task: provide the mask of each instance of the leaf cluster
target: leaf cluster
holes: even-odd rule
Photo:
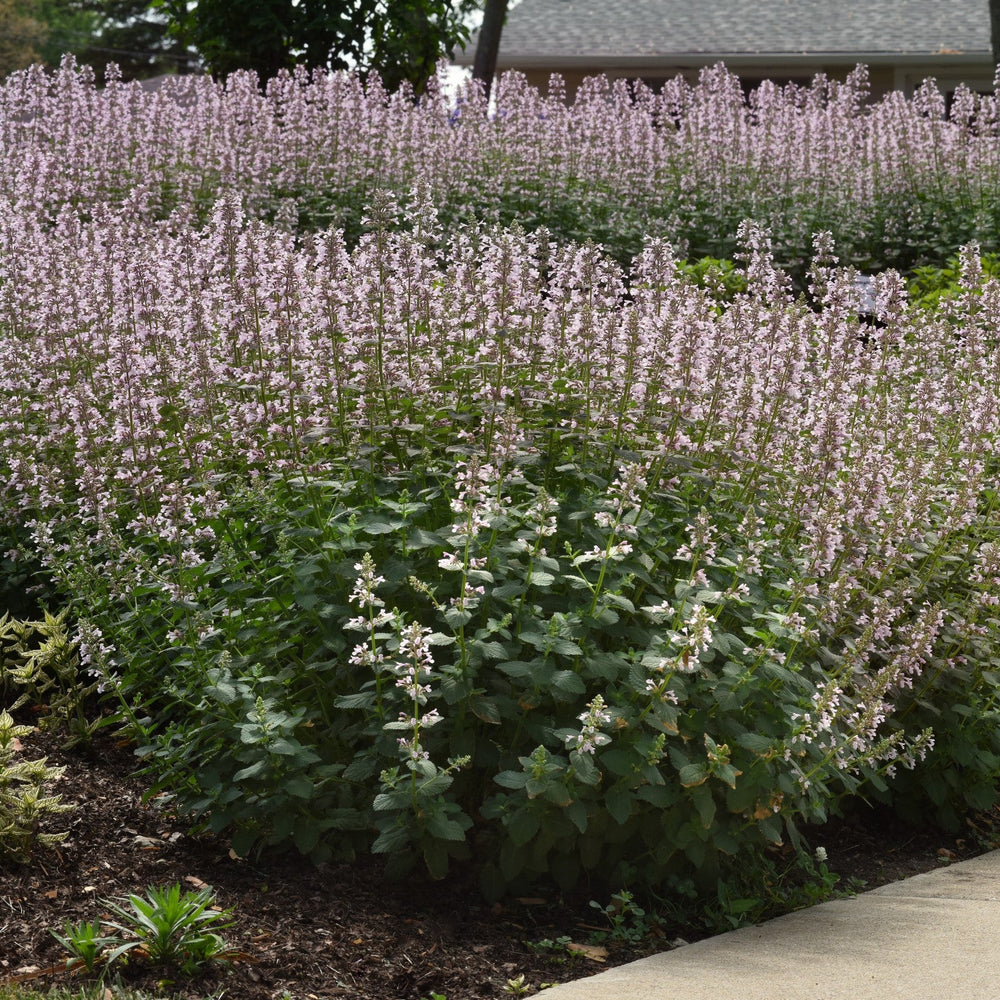
[[[75,807],[61,802],[61,796],[46,794],[44,786],[59,779],[64,772],[63,768],[48,766],[46,757],[29,760],[24,758],[19,738],[28,734],[32,727],[17,725],[9,713],[3,710],[0,714],[0,859],[22,863],[28,862],[35,847],[51,848],[66,838],[66,833],[54,833],[43,828],[48,817],[71,811]]]
[[[484,892],[492,896],[546,877],[568,888],[584,877],[613,882],[626,867],[637,865],[650,886],[684,873],[712,883],[729,862],[797,834],[798,823],[823,820],[841,797],[880,780],[882,762],[861,757],[843,766],[853,740],[851,668],[843,667],[844,710],[828,744],[796,738],[847,636],[810,636],[782,624],[795,611],[816,615],[787,584],[801,570],[775,540],[752,573],[740,527],[747,510],[707,477],[663,466],[652,479],[677,479],[671,488],[655,486],[624,505],[615,499],[616,463],[580,462],[573,432],[551,438],[548,453],[525,452],[496,484],[490,524],[456,547],[454,468],[416,463],[386,478],[366,476],[364,458],[335,481],[273,480],[266,490],[234,495],[213,529],[226,542],[213,559],[185,570],[182,602],[151,586],[124,617],[109,603],[105,625],[129,653],[122,689],[160,722],[137,733],[149,775],[205,827],[230,836],[239,853],[270,846],[294,847],[319,862],[373,849],[400,875],[418,862],[438,878],[475,848]],[[684,542],[707,501],[723,544],[711,564],[683,554]],[[407,695],[404,671],[411,627],[423,628],[434,665],[418,676],[428,693]],[[359,608],[351,595],[366,559],[384,579],[376,591],[385,608]],[[712,632],[702,648],[692,636],[695,621]]]
[[[201,971],[212,962],[222,960],[228,955],[228,947],[219,932],[230,926],[231,912],[217,909],[211,887],[205,887],[196,891],[182,891],[177,883],[167,887],[148,887],[145,897],[134,893],[119,900],[104,900],[103,904],[116,919],[64,924],[63,934],[51,931],[54,938],[69,952],[68,969],[80,966],[92,975],[100,969],[102,975],[116,962],[136,959],[167,970],[189,976]]]
[[[51,730],[60,729],[66,733],[66,747],[89,743],[92,737],[107,721],[96,708],[99,680],[86,674],[80,662],[79,649],[68,628],[68,609],[54,616],[45,610],[43,619],[34,621],[15,619],[6,614],[0,617],[0,694],[7,698],[10,713],[29,705],[37,710],[39,727]]]
[[[455,48],[469,40],[467,14],[479,5],[475,0],[397,0],[389,5],[375,0],[273,0],[246,2],[227,0],[199,0],[194,5],[180,0],[162,0],[157,4],[170,19],[175,34],[199,51],[215,76],[225,77],[237,70],[254,70],[262,82],[299,64],[307,68],[358,69],[365,75],[375,73],[390,93],[406,83],[418,94],[432,75],[440,58],[453,55]]]

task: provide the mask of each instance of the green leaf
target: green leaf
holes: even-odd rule
[[[524,661],[506,661],[498,664],[498,668],[505,673],[512,677],[519,678],[531,677],[536,667],[535,663]]]
[[[298,606],[305,610],[312,610],[320,601],[320,595],[314,591],[307,591],[301,590],[296,592],[295,600]]]
[[[318,842],[320,830],[315,824],[304,819],[300,819],[295,826],[293,837],[296,848],[301,854],[308,856],[313,850]]]
[[[443,616],[446,622],[453,628],[460,628],[469,622],[473,616],[473,612],[455,607],[450,607],[445,610]]]
[[[258,833],[253,829],[242,828],[236,831],[231,840],[230,845],[237,856],[242,857],[246,857],[258,839]]]
[[[753,732],[745,732],[736,737],[734,742],[741,747],[760,755],[768,754],[773,749],[773,741],[769,738]]]
[[[676,797],[674,791],[665,784],[656,786],[648,785],[639,787],[634,794],[636,798],[649,803],[658,808],[666,808],[671,806],[675,803]]]
[[[548,781],[546,785],[543,796],[546,800],[561,808],[568,807],[573,800],[568,790],[561,781]]]
[[[638,760],[635,754],[630,751],[617,748],[612,748],[601,753],[599,760],[601,765],[614,775],[621,777],[632,775],[635,771]]]
[[[707,829],[712,825],[716,812],[716,803],[710,789],[707,785],[702,784],[692,789],[692,797],[703,827]]]
[[[540,826],[540,821],[536,812],[526,807],[522,807],[506,818],[505,826],[512,842],[518,846],[522,846],[532,839],[538,831]]]
[[[560,637],[552,637],[551,640],[550,650],[561,655],[572,656],[582,655],[583,651],[581,647],[574,642],[568,639]]]
[[[449,869],[449,858],[447,849],[444,844],[434,841],[424,842],[422,851],[424,862],[428,872],[432,878],[439,880],[446,877]]]
[[[590,755],[572,751],[569,756],[574,773],[577,779],[588,786],[596,786],[600,783],[601,775]]]
[[[633,615],[636,611],[634,603],[627,598],[619,594],[605,593],[603,599],[607,602]]]
[[[443,812],[438,811],[432,813],[427,821],[426,828],[428,832],[434,836],[444,840],[461,841],[465,839],[465,828],[456,820],[448,818]]]
[[[233,774],[232,779],[235,782],[244,781],[248,779],[257,777],[264,773],[268,770],[268,760],[259,760]]]
[[[303,775],[295,775],[286,780],[283,787],[285,791],[294,796],[304,799],[308,799],[312,797],[315,787],[312,781]],[[307,850],[302,853],[308,853]]]
[[[498,725],[502,722],[497,703],[484,697],[472,697],[469,701],[469,706],[474,715],[482,721],[492,725]]]
[[[541,652],[546,652],[549,648],[553,638],[543,633],[535,632],[522,632],[519,637],[522,642],[526,643]]]
[[[631,790],[622,784],[616,784],[608,789],[605,796],[605,805],[608,812],[618,825],[624,825],[630,817],[632,809],[634,796]]]
[[[586,690],[586,686],[583,680],[574,672],[570,670],[558,670],[553,673],[550,683],[554,694],[562,696],[561,700],[570,700],[573,696],[584,694]]]
[[[569,803],[565,809],[565,814],[581,834],[585,832],[588,824],[588,819],[586,806],[578,800]]]
[[[718,764],[713,771],[714,776],[725,783],[731,788],[735,789],[736,785],[736,778],[743,773],[730,764]]]
[[[340,830],[360,830],[365,829],[366,825],[365,817],[360,810],[348,807],[342,807],[324,811],[322,822],[324,828]]]
[[[373,708],[375,704],[375,696],[373,692],[361,692],[359,693],[339,696],[334,699],[334,705],[339,708],[350,709],[360,709]]]
[[[404,788],[380,793],[376,795],[372,803],[372,809],[377,812],[391,812],[406,808],[410,803],[410,794],[408,789]]]
[[[592,621],[601,626],[608,627],[617,623],[620,619],[616,611],[611,608],[606,607],[599,610],[596,614],[592,616]]]
[[[766,838],[771,842],[778,845],[782,844],[782,837],[783,827],[780,815],[776,814],[772,814],[757,822],[758,827]]]
[[[410,549],[418,549],[432,547],[444,547],[445,542],[441,535],[418,528],[413,528],[408,532],[406,541],[407,545]]]
[[[507,653],[503,644],[496,641],[486,641],[476,640],[469,644],[472,649],[480,653],[484,659],[498,660],[503,658]]]
[[[375,520],[367,522],[361,526],[361,530],[367,534],[376,535],[388,534],[406,525],[406,521],[395,519],[391,521],[383,521]]]
[[[380,766],[378,760],[373,756],[357,756],[348,764],[343,773],[343,778],[349,782],[362,782],[366,779],[378,773]]]
[[[371,851],[376,854],[381,853],[392,854],[405,851],[411,844],[411,833],[405,825],[397,824],[382,831],[372,844]]]
[[[686,788],[694,788],[699,786],[706,782],[709,776],[709,771],[704,763],[685,764],[679,771],[679,780],[682,786]]]
[[[494,782],[504,787],[517,790],[525,788],[529,776],[523,772],[508,771],[501,772],[494,777]]]

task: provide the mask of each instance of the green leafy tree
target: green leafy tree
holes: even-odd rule
[[[199,52],[215,76],[223,76],[238,69],[254,69],[263,80],[297,64],[335,69],[356,68],[363,74],[376,72],[391,91],[407,81],[420,93],[442,56],[452,56],[457,45],[464,45],[469,36],[468,14],[480,6],[478,0],[257,0],[155,0],[172,23],[176,35]]]
[[[46,37],[41,49],[43,61],[50,66],[58,66],[63,53],[73,53],[79,62],[92,64],[100,81],[107,63],[116,63],[125,79],[140,79],[189,69],[197,59],[171,32],[169,19],[146,0],[35,0],[37,15],[46,25]]]
[[[45,38],[45,28],[34,15],[34,6],[27,0],[0,0],[0,79],[14,71],[25,68],[40,59],[39,47]]]

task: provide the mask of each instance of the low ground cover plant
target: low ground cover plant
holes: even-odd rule
[[[132,960],[145,962],[169,972],[194,975],[230,953],[219,931],[227,929],[229,913],[216,907],[211,887],[205,887],[195,891],[184,891],[176,884],[164,887],[149,886],[144,896],[134,893],[121,900],[103,900],[102,904],[113,918],[65,925],[62,934],[52,931],[53,936],[68,951],[67,970],[72,971],[78,967],[89,973],[104,975],[114,966]]]
[[[50,817],[69,811],[72,807],[62,802],[59,794],[51,794],[51,785],[61,777],[64,769],[49,765],[46,758],[26,759],[20,740],[31,731],[31,727],[17,724],[8,712],[0,710],[0,863],[27,863],[37,848],[52,848],[65,839],[66,833],[44,828]]]
[[[724,300],[696,282],[662,239],[651,238],[627,273],[595,244],[558,244],[543,230],[443,227],[426,189],[401,208],[384,195],[371,202],[356,247],[333,229],[304,237],[245,216],[239,198],[221,198],[204,228],[179,219],[149,228],[128,210],[61,210],[54,226],[20,216],[0,223],[3,507],[11,566],[39,565],[74,614],[81,667],[129,723],[153,783],[239,851],[290,845],[318,861],[374,849],[399,873],[418,863],[438,877],[474,850],[488,895],[546,876],[568,887],[586,875],[614,883],[637,869],[650,887],[693,882],[712,893],[719,879],[862,792],[950,810],[994,801],[998,763],[987,718],[995,696],[993,613],[1000,577],[994,543],[998,285],[983,281],[977,247],[962,251],[960,291],[946,319],[909,308],[902,279],[893,271],[878,276],[874,321],[859,318],[859,295],[828,234],[816,240],[808,301],[793,294],[761,226],[741,225],[737,282]]]

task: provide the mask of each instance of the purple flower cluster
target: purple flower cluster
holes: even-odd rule
[[[1000,105],[995,94],[981,96],[960,89],[947,116],[942,96],[931,80],[909,101],[897,92],[869,105],[866,71],[861,66],[842,84],[818,76],[809,87],[762,85],[746,98],[737,79],[721,65],[705,70],[694,86],[676,78],[658,92],[624,82],[588,79],[568,105],[557,77],[545,96],[511,72],[496,85],[497,114],[490,114],[479,90],[470,85],[459,97],[460,117],[435,83],[417,103],[405,91],[389,96],[374,79],[366,87],[351,73],[283,73],[261,88],[253,75],[236,73],[224,84],[196,77],[169,78],[155,94],[115,80],[97,90],[91,71],[68,60],[53,75],[36,68],[11,75],[0,87],[0,202],[16,214],[54,220],[63,206],[120,206],[136,220],[196,213],[203,217],[219,194],[234,193],[251,217],[265,216],[288,228],[300,221],[341,224],[380,188],[404,195],[415,187],[425,187],[449,217],[508,220],[522,214],[574,232],[614,234],[626,228],[688,242],[700,254],[716,244],[728,252],[737,224],[747,216],[781,230],[792,243],[806,247],[812,230],[829,229],[843,241],[882,241],[903,249],[916,231],[941,230],[954,210],[962,214],[964,239],[989,237],[1000,183]]]

